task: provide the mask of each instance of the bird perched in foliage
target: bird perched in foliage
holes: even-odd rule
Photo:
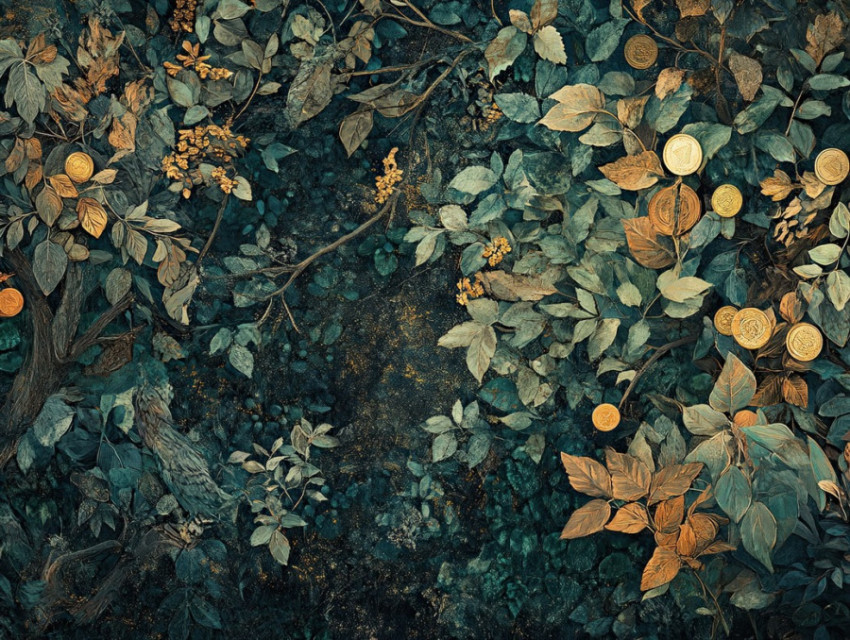
[[[146,382],[136,389],[134,398],[135,424],[145,444],[155,455],[163,480],[178,502],[192,517],[205,517],[218,519],[222,511],[233,503],[233,497],[222,490],[211,477],[207,462],[190,440],[174,428],[174,422],[168,405],[157,388]]]

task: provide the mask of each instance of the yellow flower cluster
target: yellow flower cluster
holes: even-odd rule
[[[458,304],[465,306],[470,299],[476,298],[482,296],[485,292],[483,286],[481,273],[476,273],[474,282],[471,282],[469,278],[463,278],[457,283],[457,287],[460,292],[456,297]]]
[[[393,191],[394,185],[401,181],[403,173],[398,167],[395,158],[398,148],[394,147],[390,151],[387,157],[383,159],[384,175],[376,178],[376,182],[377,192],[375,200],[377,204],[381,204],[385,203]]]
[[[495,266],[500,263],[505,255],[511,252],[511,248],[507,238],[500,236],[494,238],[492,242],[485,246],[482,257],[488,258],[488,262],[490,266]]]
[[[182,31],[190,33],[193,32],[196,12],[197,0],[176,0],[174,10],[171,21],[171,29],[176,32]]]
[[[200,125],[193,128],[180,130],[176,151],[164,157],[162,161],[162,169],[170,179],[181,181],[183,185],[182,195],[186,198],[190,198],[192,186],[203,182],[198,167],[199,163],[212,161],[220,165],[229,163],[242,151],[246,148],[250,140],[242,135],[235,136],[231,131],[229,122],[222,126],[214,124]],[[219,166],[220,171],[213,170],[212,177],[226,194],[236,185],[235,181],[227,177],[223,168]]]
[[[182,48],[187,53],[176,55],[177,60],[181,62],[183,68],[194,68],[202,80],[209,78],[213,80],[228,79],[234,74],[226,68],[214,68],[206,62],[211,56],[209,55],[200,56],[200,44],[192,44],[187,40],[182,43]],[[170,76],[175,77],[182,67],[167,61],[162,64]]]

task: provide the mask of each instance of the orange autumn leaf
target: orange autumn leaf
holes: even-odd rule
[[[649,526],[649,518],[645,507],[639,503],[634,502],[625,505],[619,509],[609,523],[604,528],[608,530],[630,534],[638,533]]]
[[[662,100],[671,94],[677,91],[681,85],[685,75],[685,70],[680,69],[673,67],[662,69],[659,74],[655,88],[655,93],[658,98]]]
[[[676,262],[676,256],[672,242],[669,238],[658,233],[647,216],[638,218],[624,219],[623,224],[629,248],[636,261],[642,266],[653,269],[667,268]]]
[[[774,172],[774,176],[766,178],[760,182],[761,189],[761,193],[766,196],[770,196],[772,200],[777,202],[783,200],[790,194],[793,189],[793,185],[790,176],[777,168]]]
[[[590,496],[608,498],[612,497],[611,477],[605,467],[595,460],[587,457],[572,456],[562,452],[561,461],[569,477],[570,483],[575,490]]]
[[[782,381],[782,394],[785,401],[789,403],[804,409],[808,407],[808,386],[804,379],[798,375],[791,375]]]
[[[587,536],[602,531],[610,516],[611,510],[610,504],[605,500],[599,499],[595,499],[575,510],[571,515],[567,523],[561,533],[560,539],[572,539]]]
[[[64,198],[73,198],[78,196],[77,190],[74,184],[66,174],[57,174],[48,178],[49,183],[58,194]]]
[[[817,16],[813,24],[809,26],[806,35],[807,42],[806,51],[814,59],[816,66],[820,64],[826,54],[844,43],[843,22],[837,13],[833,11],[827,14]]]
[[[684,497],[680,495],[672,499],[660,502],[656,508],[654,520],[656,530],[662,533],[673,533],[677,531],[684,517]]]
[[[697,549],[697,540],[694,531],[690,525],[686,523],[681,525],[680,525],[678,538],[676,546],[676,552],[681,556],[695,556]]]
[[[635,191],[653,186],[664,173],[660,160],[654,151],[645,151],[638,154],[623,157],[613,162],[599,167],[604,176],[616,184],[622,189]]]
[[[619,453],[608,447],[606,451],[606,463],[612,479],[613,496],[619,500],[633,501],[646,496],[649,490],[651,479],[651,473],[644,463],[631,455]]]
[[[85,197],[79,199],[76,209],[80,223],[84,230],[95,238],[99,238],[105,229],[107,224],[108,217],[106,212],[98,201],[91,198]]]
[[[676,464],[665,467],[654,475],[650,489],[649,504],[670,498],[683,495],[690,487],[693,481],[704,467],[702,462],[693,462],[684,464]]]
[[[641,591],[647,591],[656,588],[668,583],[674,579],[678,573],[681,567],[681,562],[675,551],[669,549],[658,547],[654,552],[643,572],[641,582]]]

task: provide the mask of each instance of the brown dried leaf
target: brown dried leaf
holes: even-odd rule
[[[776,169],[773,177],[768,177],[761,181],[760,185],[762,195],[771,196],[772,200],[777,202],[782,200],[788,196],[794,188],[790,177],[783,171]]]
[[[646,151],[632,156],[626,156],[608,164],[598,167],[604,176],[624,190],[638,190],[648,188],[656,184],[659,178],[665,176],[660,160],[654,151]]]
[[[16,137],[14,146],[5,161],[5,168],[7,173],[14,173],[21,165],[26,157],[24,140]]]
[[[660,502],[656,508],[654,519],[655,527],[658,532],[667,534],[677,532],[684,517],[684,496],[681,495],[674,498]]]
[[[589,502],[573,512],[561,533],[560,539],[572,539],[586,536],[602,531],[610,516],[611,510],[610,504],[605,500],[597,499]]]
[[[653,0],[632,0],[632,6],[635,13],[640,20],[644,20],[643,11],[651,2]]]
[[[548,295],[558,291],[548,280],[538,275],[525,275],[508,273],[500,270],[481,272],[483,286],[488,295],[497,299],[509,301],[523,300],[528,301],[537,301]]]
[[[680,525],[679,536],[677,541],[676,550],[680,556],[688,557],[692,557],[696,555],[697,547],[697,541],[694,531],[688,523]]]
[[[751,406],[760,407],[773,405],[782,401],[782,376],[775,374],[768,374],[762,381],[758,387],[755,394],[750,402]]]
[[[558,0],[536,0],[531,9],[530,16],[535,32],[547,25],[552,23],[557,18],[558,12]]]
[[[552,130],[577,132],[587,128],[593,121],[597,114],[604,108],[605,98],[601,91],[593,85],[587,84],[576,84],[563,87],[548,97],[560,103],[551,108],[539,123]]]
[[[732,53],[729,59],[729,66],[734,76],[740,92],[745,101],[752,101],[755,97],[761,85],[763,78],[762,68],[759,62],[751,58],[737,53]]]
[[[679,89],[684,78],[685,74],[685,70],[678,69],[674,67],[670,67],[662,70],[659,74],[655,88],[655,93],[658,98],[662,100]]]
[[[116,151],[110,160],[110,163],[115,161],[135,151],[135,136],[137,120],[134,114],[128,110],[120,117],[113,118],[111,131],[108,137],[108,141]]]
[[[700,553],[700,555],[708,555],[718,553],[722,553],[728,551],[734,551],[736,547],[724,541],[716,541],[709,545],[705,550]]]
[[[666,268],[676,262],[676,255],[671,239],[657,233],[649,218],[645,216],[640,218],[624,219],[623,223],[629,248],[633,256],[638,263],[647,268],[656,269]]]
[[[617,115],[620,122],[626,127],[633,129],[639,125],[643,117],[646,104],[649,98],[648,94],[640,97],[628,97],[619,100],[617,104]]]
[[[27,188],[31,191],[42,181],[43,175],[43,168],[40,163],[30,162],[28,166],[24,182]]]
[[[797,375],[793,374],[783,380],[782,387],[782,394],[785,401],[789,403],[804,409],[808,407],[808,386],[804,379]]]
[[[100,203],[96,199],[85,197],[79,199],[77,205],[76,209],[80,223],[84,230],[95,238],[99,238],[105,229],[107,224],[108,217],[106,212]]]
[[[703,463],[699,462],[671,465],[663,468],[654,475],[650,488],[649,505],[670,498],[682,495],[690,488],[691,484],[703,468]]]
[[[529,35],[533,34],[534,30],[528,15],[522,10],[511,9],[509,13],[511,24],[521,31]]]
[[[689,517],[687,522],[690,526],[695,537],[696,551],[696,556],[703,551],[713,542],[717,535],[718,531],[718,526],[716,522],[710,515],[702,513],[695,513]]]
[[[631,501],[637,500],[647,495],[651,481],[651,473],[644,463],[629,454],[618,453],[609,447],[606,451],[606,463],[612,479],[613,495],[616,499]]]
[[[808,171],[804,171],[801,181],[806,194],[809,198],[814,199],[821,195],[826,187],[826,185],[819,180],[813,172]]]
[[[36,65],[48,64],[54,61],[57,55],[57,47],[54,45],[46,45],[45,33],[41,33],[32,39],[26,53],[26,60]]]
[[[73,198],[78,196],[77,190],[74,184],[66,174],[58,174],[47,178],[50,184],[59,195],[64,198]]]
[[[669,549],[658,547],[654,552],[643,572],[641,582],[641,590],[646,591],[656,588],[668,583],[675,578],[679,571],[681,566],[681,562],[675,551]]]
[[[805,312],[803,305],[803,301],[798,298],[796,291],[792,291],[785,294],[781,300],[779,310],[781,316],[788,322],[793,324],[801,321]]]
[[[347,116],[340,122],[339,135],[349,157],[359,148],[362,143],[368,136],[373,126],[373,110],[369,109],[357,111]]]
[[[590,458],[573,456],[562,452],[561,457],[562,463],[569,477],[570,483],[575,490],[590,496],[608,498],[612,497],[612,487],[611,478],[608,472],[602,464]]]
[[[649,526],[649,518],[645,507],[639,503],[634,502],[625,505],[619,509],[609,523],[604,528],[608,530],[630,534],[638,533]]]
[[[705,15],[711,5],[711,0],[677,0],[677,5],[680,11],[681,17],[684,18],[692,16],[697,17]]]
[[[827,53],[840,46],[844,41],[843,29],[844,25],[838,14],[834,11],[827,14],[817,16],[814,23],[809,26],[806,36],[807,42],[806,50],[818,66]]]

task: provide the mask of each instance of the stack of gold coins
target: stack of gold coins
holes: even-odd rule
[[[651,198],[648,207],[648,214],[651,222],[658,232],[670,236],[685,234],[699,221],[701,210],[700,200],[696,192],[688,185],[683,184],[662,189]]]
[[[627,63],[635,69],[642,70],[649,68],[656,62],[658,55],[658,47],[655,41],[651,37],[641,34],[632,37],[627,41],[624,47],[624,55]]]
[[[810,323],[801,322],[792,326],[786,337],[786,347],[790,355],[796,360],[803,362],[807,362],[815,359],[820,353],[823,347],[823,338],[819,329]]]
[[[739,310],[735,306],[726,305],[717,310],[714,316],[714,325],[717,331],[722,335],[729,336],[733,336],[732,325],[733,319]]]
[[[815,174],[818,180],[827,185],[836,185],[844,181],[850,172],[850,160],[845,152],[836,148],[829,148],[820,152],[815,161]]]
[[[767,314],[756,308],[744,308],[737,312],[732,320],[731,326],[732,334],[737,343],[747,349],[759,349],[768,343],[772,334],[772,324]]]
[[[592,421],[594,426],[597,430],[606,432],[615,429],[618,425],[620,421],[620,414],[619,410],[615,405],[608,403],[604,403],[597,406],[592,413]]]
[[[701,165],[703,157],[702,149],[698,141],[692,136],[680,133],[673,136],[666,142],[663,152],[663,160],[668,169],[675,175],[683,176],[695,173]]]
[[[733,217],[740,212],[743,204],[743,198],[741,192],[735,185],[729,184],[722,184],[714,192],[711,199],[712,208],[719,216],[728,218]]]

